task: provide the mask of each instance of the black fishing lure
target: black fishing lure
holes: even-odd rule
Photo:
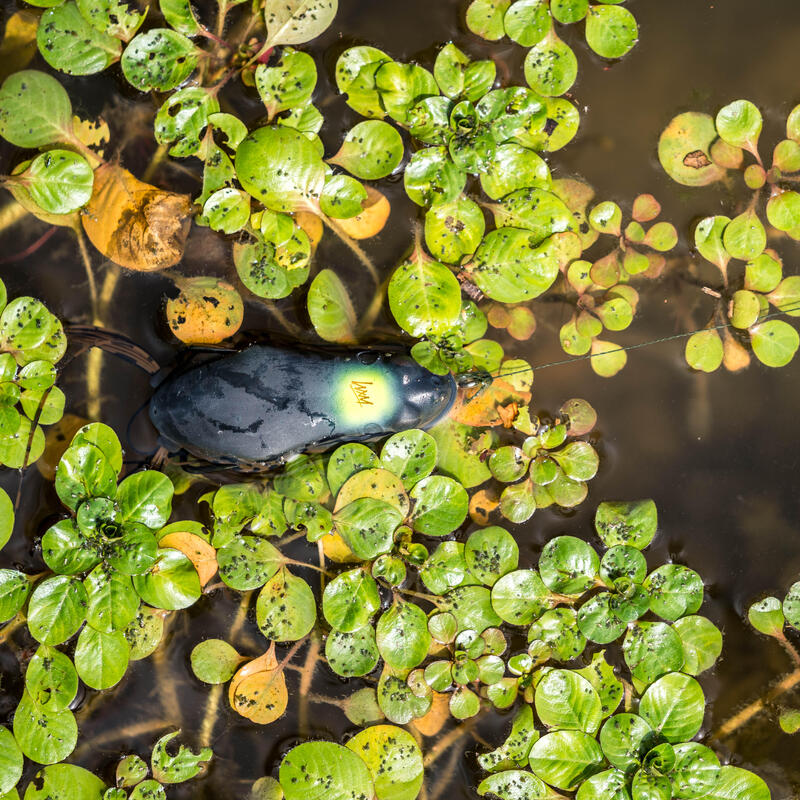
[[[368,441],[408,428],[432,426],[446,415],[456,399],[457,385],[452,375],[438,376],[423,368],[406,354],[381,349],[343,350],[297,350],[257,344],[235,353],[223,355],[172,374],[157,388],[150,403],[150,417],[165,446],[173,451],[181,449],[206,461],[235,467],[254,468],[271,466],[296,453],[319,450],[348,441]]]

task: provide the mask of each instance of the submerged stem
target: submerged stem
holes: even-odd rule
[[[426,769],[452,747],[462,739],[468,735],[482,715],[482,713],[462,723],[457,727],[451,730],[436,743],[425,755],[423,761],[423,765]]]
[[[300,683],[298,691],[299,702],[298,705],[298,723],[300,735],[304,737],[307,733],[308,723],[308,706],[310,698],[310,692],[317,663],[319,657],[320,647],[320,638],[316,635],[312,634],[311,640],[302,669]]]
[[[339,225],[336,221],[328,217],[324,214],[320,212],[319,217],[328,228],[346,245],[347,245],[365,267],[376,284],[380,282],[378,271],[371,259],[355,240],[350,237]]]
[[[782,695],[800,685],[800,667],[783,678],[761,698],[751,703],[725,722],[715,731],[711,735],[711,739],[722,740],[729,737],[740,728],[746,724],[769,704]]]

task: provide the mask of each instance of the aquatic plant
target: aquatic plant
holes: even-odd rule
[[[57,376],[56,365],[66,352],[66,339],[61,322],[37,299],[30,297],[19,297],[9,301],[4,283],[0,279],[0,464],[12,468],[23,468],[37,460],[44,450],[45,437],[41,426],[54,424],[60,420],[64,412],[65,396],[61,389],[55,386]]]
[[[684,112],[672,120],[659,139],[659,160],[670,178],[686,186],[703,186],[730,179],[730,172],[741,171],[745,186],[753,192],[747,206],[733,218],[720,214],[703,218],[694,229],[694,245],[701,258],[717,267],[716,279],[701,282],[702,291],[714,299],[714,307],[705,329],[687,339],[685,355],[688,364],[695,369],[710,373],[723,365],[733,372],[749,365],[751,350],[758,360],[770,367],[784,367],[794,356],[800,344],[800,337],[792,326],[777,317],[782,314],[792,317],[800,316],[800,279],[793,275],[784,278],[783,263],[777,252],[768,247],[765,220],[777,234],[800,239],[800,195],[792,188],[800,168],[800,106],[793,108],[786,122],[786,137],[775,146],[771,166],[766,167],[758,148],[763,119],[757,107],[749,100],[737,100],[720,109],[715,118],[703,112]],[[746,152],[755,161],[746,165]],[[744,271],[736,262],[745,262]]]

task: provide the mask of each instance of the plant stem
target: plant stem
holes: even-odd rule
[[[800,667],[800,655],[798,652],[784,634],[778,639],[791,659],[797,667]]]
[[[101,374],[103,362],[103,354],[101,349],[96,347],[90,347],[87,357],[86,382],[87,386],[87,415],[91,421],[99,421],[101,412]],[[78,246],[88,281],[92,324],[100,326],[101,322],[98,304],[97,289],[91,260],[82,231],[76,230],[76,237]]]
[[[0,630],[0,645],[4,644],[8,641],[12,634],[26,623],[26,618],[24,614],[20,612]]]
[[[175,682],[170,674],[169,664],[166,658],[166,648],[163,643],[167,632],[167,626],[173,621],[175,617],[166,617],[164,632],[162,636],[162,644],[157,648],[152,657],[156,673],[157,690],[161,706],[168,720],[173,724],[181,725],[182,719],[179,701],[175,687]]]
[[[322,567],[318,567],[317,565],[302,561],[283,557],[283,563],[311,569],[319,572],[326,576],[332,575],[326,570]]]
[[[356,241],[346,234],[336,221],[319,212],[316,212],[323,222],[343,243],[349,247],[369,273],[376,285],[380,283],[379,274],[373,262]]]
[[[423,761],[423,766],[427,768],[459,741],[468,735],[482,715],[482,713],[462,723],[457,727],[451,730],[436,743],[425,755]]]
[[[313,678],[319,656],[320,648],[320,638],[314,633],[311,640],[302,669],[300,683],[298,691],[299,700],[298,707],[298,724],[300,735],[303,736],[307,735],[308,721],[308,706]]]
[[[725,722],[711,734],[711,738],[720,741],[729,737],[740,728],[746,724],[769,704],[782,695],[800,685],[800,667],[783,678],[761,698],[751,703]]]

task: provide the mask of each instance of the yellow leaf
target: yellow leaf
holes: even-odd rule
[[[159,540],[159,547],[177,549],[190,559],[198,573],[201,586],[205,586],[214,576],[218,569],[217,557],[215,548],[195,534],[187,532],[173,532]]]
[[[499,507],[499,497],[496,491],[489,489],[483,489],[478,491],[470,498],[469,509],[470,518],[477,524],[486,527],[489,523],[490,514]]]
[[[167,323],[176,337],[186,344],[215,344],[236,333],[241,325],[244,311],[243,301],[237,290],[228,282],[212,277],[198,277],[194,278],[176,280],[180,292],[178,297],[168,300],[166,308]]]
[[[351,550],[337,531],[323,536],[321,540],[323,544],[323,552],[328,559],[336,563],[355,563],[361,561]]]
[[[14,13],[9,19],[6,24],[4,37],[0,46],[0,82],[4,81],[6,77],[26,67],[37,50],[36,34],[39,21],[38,15],[30,10],[25,10]]]
[[[92,165],[94,168],[100,164],[104,155],[105,148],[110,140],[110,130],[107,122],[100,117],[93,120],[84,120],[77,116],[73,116],[73,131],[76,138],[94,152],[97,157]],[[83,156],[90,156],[84,150]]]
[[[317,215],[307,211],[299,211],[294,214],[295,223],[307,234],[313,251],[315,250],[323,234],[323,224],[321,220]]]
[[[277,667],[274,642],[263,655],[240,668],[231,680],[228,696],[232,708],[240,715],[257,724],[266,725],[278,719],[285,711],[288,701],[288,692],[283,671]]]
[[[191,203],[188,195],[168,192],[138,180],[130,172],[115,164],[104,164],[96,170],[92,197],[82,216],[83,227],[92,244],[105,256],[119,265],[141,271],[159,270],[175,265],[182,258],[191,218]]]
[[[347,219],[337,219],[337,223],[347,235],[354,239],[365,239],[377,235],[384,227],[390,214],[391,208],[388,199],[379,191],[367,185],[367,197],[362,212],[354,217]]]

